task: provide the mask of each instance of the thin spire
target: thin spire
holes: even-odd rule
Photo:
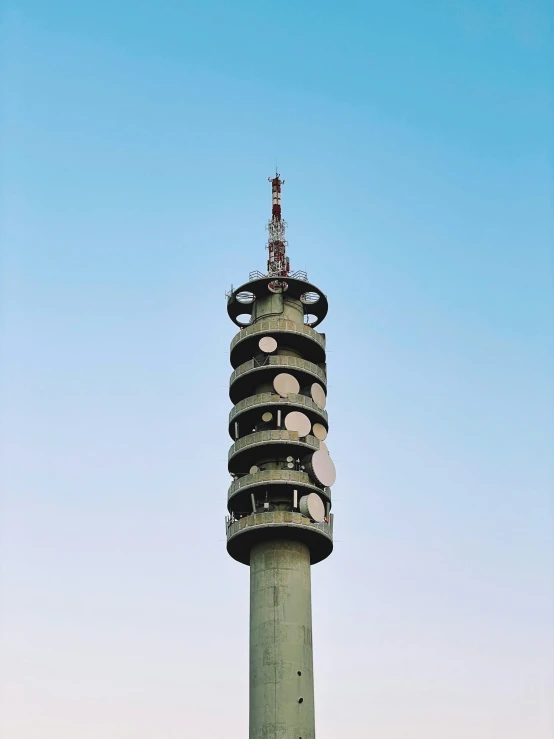
[[[276,166],[276,173],[274,178],[269,177],[268,180],[272,185],[272,215],[267,227],[269,236],[267,245],[268,251],[268,276],[285,277],[288,273],[290,269],[289,261],[286,255],[286,248],[287,244],[285,236],[286,222],[282,219],[281,208],[281,186],[285,182],[281,179]]]

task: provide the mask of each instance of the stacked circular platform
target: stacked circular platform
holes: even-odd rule
[[[237,560],[248,565],[251,547],[258,541],[270,538],[286,538],[304,541],[309,545],[312,563],[320,561],[332,552],[331,487],[335,480],[335,469],[325,442],[327,437],[325,337],[312,327],[284,317],[274,318],[264,314],[264,301],[270,286],[258,280],[238,288],[229,298],[229,314],[234,319],[239,305],[244,306],[244,296],[249,295],[249,313],[256,317],[255,321],[241,330],[231,343],[231,363],[234,369],[230,382],[229,394],[234,405],[229,417],[229,432],[233,442],[229,452],[228,468],[233,480],[228,495],[228,552]],[[293,289],[287,297],[288,304],[304,315],[315,315],[322,321],[328,308],[325,296],[312,285],[305,283]],[[317,302],[321,302],[320,313],[314,313]]]

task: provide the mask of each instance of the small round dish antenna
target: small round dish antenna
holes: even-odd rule
[[[334,464],[328,453],[320,449],[312,454],[304,463],[306,468],[310,475],[316,482],[325,487],[329,487],[333,485],[336,479],[336,472]]]
[[[315,522],[320,523],[324,521],[325,515],[325,507],[323,501],[317,493],[311,493],[302,497],[299,502],[299,508],[301,513]]]
[[[324,441],[327,437],[327,429],[323,425],[319,423],[315,423],[313,426],[313,435],[321,441]]]
[[[294,376],[288,373],[280,373],[275,378],[273,382],[274,388],[279,395],[286,398],[289,394],[298,394],[300,389],[298,381]]]
[[[326,405],[326,396],[322,386],[318,383],[314,383],[311,385],[310,392],[311,396],[314,401],[320,408],[324,409]]]
[[[285,418],[285,428],[290,431],[294,431],[298,432],[299,437],[304,437],[309,434],[311,427],[311,423],[308,417],[303,413],[298,411],[294,411],[287,414]]]
[[[264,336],[259,340],[258,345],[260,350],[266,354],[270,354],[276,351],[277,347],[277,341],[272,337],[268,336]]]

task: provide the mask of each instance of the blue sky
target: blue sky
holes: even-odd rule
[[[336,545],[334,556],[313,570],[317,738],[445,739],[546,739],[553,734],[553,359],[551,7],[544,1],[346,2],[182,2],[40,2],[5,0],[1,24],[2,109],[1,242],[2,577],[5,735],[7,739],[138,739],[210,735],[241,739],[247,734],[248,572],[225,555],[228,347],[234,330],[226,315],[224,291],[264,265],[264,226],[271,210],[268,177],[279,166],[292,269],[303,269],[328,295],[330,449],[339,473],[334,490]]]

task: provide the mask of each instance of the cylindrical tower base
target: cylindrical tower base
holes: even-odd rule
[[[282,539],[276,539],[257,544],[252,548],[250,556],[250,722],[249,739],[315,739],[315,734],[310,561],[309,547],[304,543]]]

